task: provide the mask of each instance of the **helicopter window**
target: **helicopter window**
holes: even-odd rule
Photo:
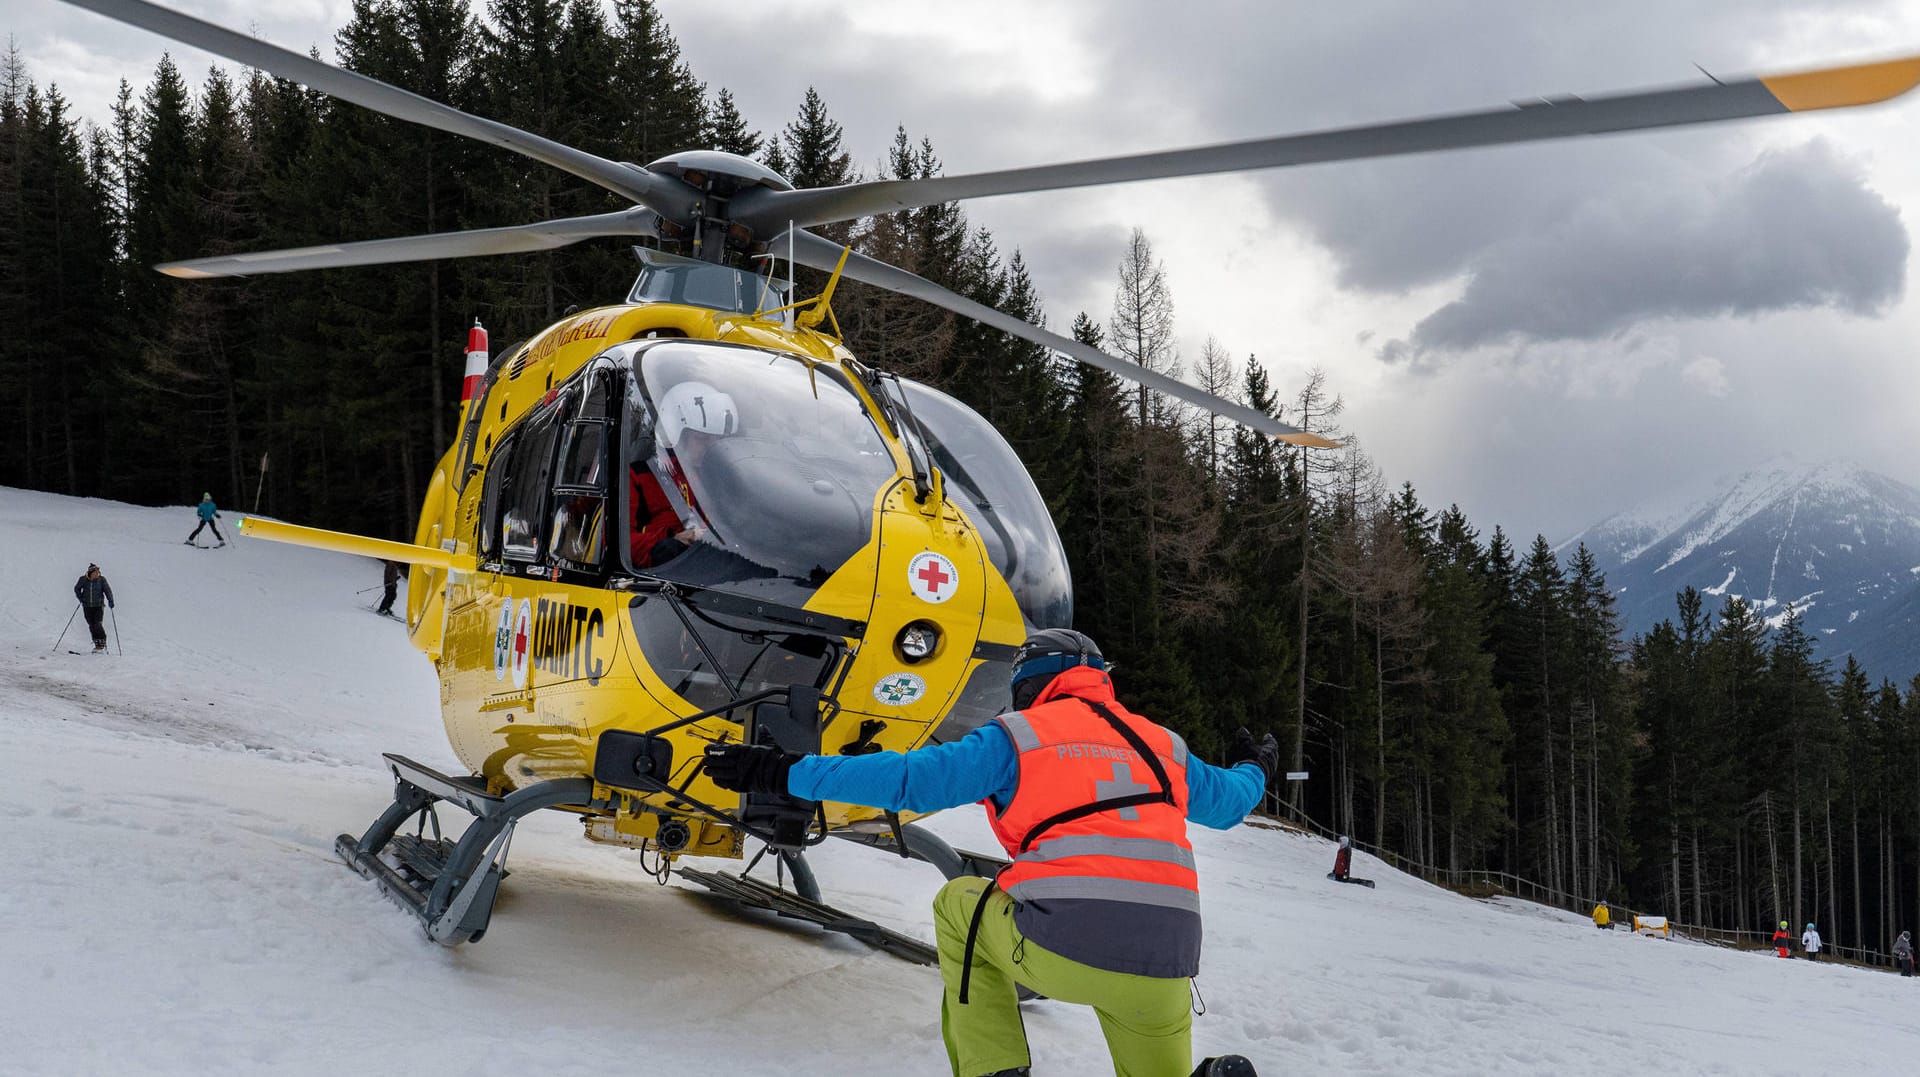
[[[606,489],[605,472],[607,425],[604,421],[577,420],[567,425],[554,490],[554,515],[550,540],[553,556],[583,570],[599,567],[604,558]]]
[[[507,464],[514,447],[514,440],[510,436],[502,441],[499,451],[493,457],[495,465],[486,473],[481,512],[481,525],[478,536],[479,556],[484,561],[496,560],[500,554],[500,524],[502,492],[506,485]]]
[[[556,445],[573,398],[570,394],[553,403],[538,409],[522,423],[515,436],[511,455],[506,458],[506,472],[501,493],[501,554],[507,561],[538,562],[544,554],[542,541]]]
[[[632,539],[628,548],[633,570],[702,586],[717,586],[801,608],[823,582],[871,542],[879,491],[898,478],[892,456],[869,415],[835,368],[755,349],[666,340],[649,346],[636,360],[641,375],[629,385],[626,462],[634,471],[629,517]]]
[[[553,556],[579,570],[599,569],[604,560],[606,535],[607,469],[610,424],[606,418],[609,391],[607,375],[592,374],[579,417],[566,424],[554,486],[554,517],[549,539]]]
[[[942,471],[947,494],[975,522],[992,562],[1009,584],[1026,619],[1036,628],[1071,626],[1072,618],[1071,579],[1065,554],[1045,504],[1013,450],[986,420],[947,394],[902,378],[900,384],[915,417],[923,428],[934,465]]]
[[[752,313],[766,287],[765,278],[753,273],[727,267],[697,263],[649,266],[636,282],[628,297],[630,302],[670,302],[735,313]]]
[[[676,694],[700,709],[717,708],[738,697],[798,683],[824,689],[845,647],[830,637],[786,631],[766,631],[770,626],[743,621],[738,616],[715,616],[695,607],[686,611],[693,628],[667,600],[643,597],[635,600],[630,612],[637,640],[648,664]]]

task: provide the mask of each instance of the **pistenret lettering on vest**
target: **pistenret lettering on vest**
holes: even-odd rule
[[[1128,748],[1095,743],[1075,742],[1055,745],[1056,755],[1060,758],[1073,758],[1110,759],[1131,762],[1140,760],[1139,754]]]

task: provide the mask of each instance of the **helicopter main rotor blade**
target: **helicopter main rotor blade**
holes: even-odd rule
[[[1339,443],[1286,424],[1265,413],[1206,392],[1169,377],[960,296],[917,275],[855,252],[847,255],[843,276],[928,302],[1020,338],[1066,354],[1079,361],[1214,414],[1281,441],[1309,447],[1337,448]],[[796,262],[830,272],[839,264],[844,247],[819,235],[797,230],[790,250]],[[789,251],[788,237],[782,234],[771,243],[768,250],[777,258]]]
[[[180,279],[246,276],[327,268],[361,266],[475,256],[536,252],[569,245],[590,238],[606,236],[655,236],[657,219],[650,210],[637,207],[624,211],[524,225],[308,247],[165,263],[155,267],[158,271]]]
[[[609,160],[507,125],[484,119],[391,85],[142,0],[64,0],[70,4],[244,64],[382,114],[496,145],[552,166],[632,200],[664,210],[671,208],[674,194],[690,194],[681,183],[629,164]]]
[[[1399,155],[1705,123],[1765,115],[1862,105],[1891,99],[1920,84],[1920,56],[1892,61],[1830,68],[1783,76],[1755,77],[1595,97],[1544,98],[1511,107],[1169,151],[922,180],[891,180],[789,191],[758,189],[740,194],[733,203],[734,217],[766,235],[791,223],[806,227],[976,197]]]

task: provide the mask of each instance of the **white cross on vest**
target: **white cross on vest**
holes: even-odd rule
[[[1127,764],[1116,761],[1113,765],[1113,781],[1095,781],[1095,795],[1098,800],[1106,800],[1112,798],[1154,791],[1152,786],[1134,782],[1131,777],[1131,771]],[[1136,807],[1130,806],[1119,810],[1119,818],[1130,821],[1138,821],[1140,817]]]

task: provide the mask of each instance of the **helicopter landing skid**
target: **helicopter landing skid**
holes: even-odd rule
[[[385,754],[396,783],[395,799],[362,837],[340,834],[334,847],[343,860],[420,919],[429,938],[446,946],[478,940],[485,934],[500,881],[506,877],[505,856],[516,822],[530,812],[562,805],[586,805],[592,802],[593,782],[589,779],[563,779],[529,785],[503,797],[489,794],[482,780],[470,777],[450,777],[398,755]],[[454,804],[476,817],[457,840],[440,837],[438,819],[430,810],[441,801]],[[410,835],[398,832],[413,817],[420,817],[420,831]],[[432,820],[433,836],[425,834],[426,821]]]
[[[813,923],[826,930],[843,933],[876,948],[920,965],[933,966],[938,964],[937,950],[926,943],[869,921],[852,916],[795,892],[779,888],[751,876],[681,868],[676,871],[677,876],[706,886],[716,898],[737,908],[770,911],[781,917]]]

